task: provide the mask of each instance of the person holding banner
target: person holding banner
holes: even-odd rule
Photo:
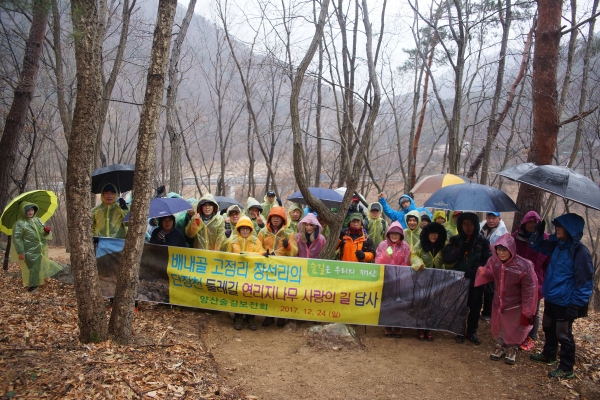
[[[507,232],[498,238],[492,246],[492,256],[483,268],[479,266],[475,280],[475,286],[480,287],[490,282],[495,282],[496,288],[492,303],[491,331],[496,341],[495,351],[489,356],[491,360],[497,361],[504,357],[505,364],[514,365],[518,348],[526,337],[535,317],[537,305],[537,279],[532,262],[516,254],[515,239]]]
[[[296,240],[296,236],[292,229],[287,228],[287,216],[284,208],[280,206],[273,206],[270,211],[267,218],[266,226],[259,231],[258,238],[265,251],[265,255],[270,255],[294,257],[298,254],[298,246]],[[262,324],[265,327],[270,326],[274,321],[274,317],[266,317]],[[278,327],[284,327],[287,319],[279,318],[277,324]]]
[[[478,267],[485,265],[488,260],[491,256],[491,252],[488,240],[480,233],[479,219],[476,213],[466,212],[458,215],[456,224],[458,234],[451,237],[444,250],[442,258],[447,267],[451,267],[455,270],[463,272],[465,278],[470,280],[470,284],[467,305],[469,309],[466,326],[466,335],[458,335],[455,339],[457,343],[464,343],[465,338],[476,345],[480,345],[481,341],[476,334],[478,328],[483,296],[483,288],[474,286],[474,279],[476,275]]]
[[[308,213],[297,225],[298,232],[296,235],[296,241],[298,245],[298,257],[305,258],[318,258],[321,251],[326,243],[325,237],[320,233],[322,228],[316,217],[312,213]]]
[[[194,239],[193,243],[193,247],[199,249],[219,251],[221,245],[225,238],[225,226],[223,217],[219,213],[219,206],[212,194],[205,194],[199,201],[197,205],[197,212],[187,225],[185,231],[186,236]]]
[[[292,203],[288,210],[288,227],[294,231],[296,234],[298,231],[298,224],[303,215],[303,210],[299,204],[297,203]]]
[[[366,233],[363,228],[363,216],[359,213],[353,213],[349,218],[348,227],[341,230],[338,246],[338,259],[343,261],[356,262],[373,262],[375,255],[375,249],[372,240]]]
[[[227,243],[227,252],[239,254],[249,254],[262,255],[264,251],[262,245],[254,231],[254,227],[252,222],[248,216],[242,216],[237,222],[235,228],[237,233],[230,238]],[[239,330],[243,329],[244,315],[235,313],[234,329]],[[246,321],[250,330],[257,330],[258,326],[254,315],[246,315]]]
[[[446,231],[442,224],[435,222],[430,223],[421,230],[419,241],[412,250],[410,261],[412,268],[416,271],[421,271],[427,268],[446,269],[442,258],[444,249],[446,242]],[[433,336],[430,330],[418,330],[417,337],[420,340],[433,341]]]
[[[379,202],[374,202],[369,205],[367,218],[363,222],[364,226],[367,231],[368,235],[372,240],[375,248],[383,241],[385,241],[387,228],[388,228],[387,223],[382,217],[381,206]]]
[[[420,225],[420,211],[414,210],[407,213],[404,217],[406,226],[405,231],[405,240],[409,245],[413,249],[419,243],[421,230]]]
[[[410,265],[411,251],[409,244],[404,241],[404,231],[398,221],[394,221],[390,226],[386,233],[386,239],[379,244],[376,250],[375,264],[378,264],[404,266]],[[402,337],[402,327],[385,327],[384,333],[385,337]]]
[[[176,218],[172,215],[168,215],[160,218],[158,227],[152,231],[151,237],[148,243],[166,246],[183,247],[187,247],[187,245],[184,234],[175,226]]]

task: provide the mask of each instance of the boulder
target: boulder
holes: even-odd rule
[[[364,347],[360,340],[356,335],[355,329],[351,326],[339,323],[331,323],[333,324],[319,325],[315,325],[305,331],[304,335],[307,339],[307,342],[309,346],[321,349],[330,349],[338,351],[344,349],[362,349]]]

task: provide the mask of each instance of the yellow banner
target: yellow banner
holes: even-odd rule
[[[244,255],[173,247],[168,247],[169,303],[185,306],[211,309],[239,313],[317,321],[355,323],[377,325],[381,303],[384,271],[384,265],[345,262],[333,260],[309,259],[288,257]]]

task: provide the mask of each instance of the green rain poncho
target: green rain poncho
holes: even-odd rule
[[[212,194],[205,194],[199,201],[197,205],[197,214],[191,219],[186,227],[185,232],[186,236],[194,239],[193,247],[199,249],[220,251],[221,245],[225,239],[225,224],[224,219],[219,213],[219,206]],[[202,207],[206,203],[212,203],[214,207],[212,217],[206,221],[201,217]]]
[[[368,209],[367,218],[364,224],[369,236],[373,242],[375,249],[386,237],[387,224],[382,217],[383,213],[381,211],[378,218],[373,218],[371,214],[372,205],[379,204],[379,210],[381,210],[381,206],[378,202],[374,202],[369,205]]]
[[[109,205],[104,202],[104,192],[101,196],[102,202],[92,209],[92,227],[93,235],[101,237],[121,238],[124,239],[126,235],[127,229],[123,222],[124,218],[128,211],[121,208],[117,201]]]
[[[417,218],[417,227],[413,230],[407,227],[404,231],[404,236],[405,234],[404,241],[406,242],[411,246],[411,252],[420,241],[420,235],[421,231],[420,226],[420,214],[418,210],[414,210],[407,213],[404,217],[406,224],[408,216],[413,216]]]
[[[253,219],[250,214],[249,210],[251,209],[249,208],[255,207],[259,209],[259,213],[262,213],[262,205],[256,199],[252,197],[248,197],[246,204],[246,208],[244,210],[244,214],[250,218],[252,220],[254,228],[254,231],[257,235],[264,226],[264,222],[266,222],[266,217],[262,218],[262,214],[261,216],[263,223],[262,227],[258,224],[257,219]]]
[[[27,287],[35,287],[44,284],[44,279],[52,276],[63,269],[60,265],[47,258],[48,252],[47,240],[50,234],[45,232],[45,227],[41,220],[37,217],[27,218],[26,214],[29,209],[34,208],[37,214],[38,207],[34,203],[23,202],[20,209],[21,213],[21,218],[14,224],[12,239],[13,248],[17,256],[22,254],[26,257],[24,261],[20,261],[23,283]]]

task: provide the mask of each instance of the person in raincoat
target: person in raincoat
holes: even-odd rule
[[[448,243],[445,247],[442,259],[447,268],[463,272],[465,278],[470,280],[469,292],[468,297],[467,304],[469,311],[466,322],[466,335],[458,335],[455,339],[457,343],[464,343],[465,337],[470,341],[476,345],[480,345],[481,341],[476,334],[478,328],[482,303],[483,291],[481,287],[474,287],[474,279],[477,272],[477,268],[486,264],[491,255],[489,244],[487,240],[480,232],[479,218],[476,214],[468,212],[462,213],[457,217],[457,228],[458,234],[451,237]]]
[[[242,216],[242,212],[241,208],[237,205],[232,205],[227,208],[226,212],[225,225],[225,237],[229,238],[233,235],[234,237],[237,233],[236,226]]]
[[[387,228],[387,222],[382,218],[381,207],[380,203],[374,202],[369,205],[368,210],[367,218],[364,220],[363,225],[367,231],[368,235],[371,239],[375,248],[383,241],[385,240]]]
[[[420,225],[420,211],[414,210],[409,212],[404,216],[406,228],[404,229],[405,239],[404,239],[410,246],[412,250],[419,243],[421,230]]]
[[[517,255],[527,259],[533,263],[538,285],[538,302],[536,312],[535,320],[531,329],[528,335],[523,342],[520,347],[524,351],[531,351],[535,346],[535,341],[537,340],[540,321],[540,302],[543,297],[542,293],[542,289],[544,278],[550,259],[548,256],[534,250],[530,246],[529,241],[531,236],[535,231],[535,225],[542,220],[538,213],[534,211],[529,211],[524,217],[521,222],[519,229],[512,234],[513,238],[515,239]],[[547,241],[550,237],[545,231],[542,238]]]
[[[379,264],[399,266],[405,266],[410,265],[411,250],[409,245],[404,240],[404,232],[398,221],[394,221],[390,226],[386,233],[386,240],[380,242],[376,249],[375,263]],[[384,332],[384,337],[402,337],[402,327],[385,327]]]
[[[442,225],[436,222],[428,223],[421,231],[419,241],[412,249],[410,264],[415,271],[421,271],[427,268],[446,269],[442,258],[446,240],[446,230]],[[431,330],[418,330],[417,335],[417,339],[422,340],[433,341],[433,336]]]
[[[262,209],[261,213],[265,220],[268,216],[270,211],[273,206],[277,206],[278,204],[276,201],[276,194],[273,190],[269,190],[265,196],[264,197],[264,201],[262,204]]]
[[[445,228],[447,231],[447,236],[449,240],[452,236],[454,236],[458,234],[458,232],[457,223],[459,215],[463,212],[460,211],[454,211],[451,218],[443,224]]]
[[[359,213],[355,213],[350,216],[350,221],[348,224],[347,228],[342,229],[338,245],[338,253],[337,258],[342,261],[359,262],[373,262],[375,255],[375,248],[371,239],[363,228],[363,216]]]
[[[107,184],[102,188],[101,199],[101,203],[91,210],[92,218],[92,227],[93,235],[101,237],[121,238],[124,239],[126,235],[127,229],[123,221],[129,209],[124,199],[120,198],[117,199],[117,190],[115,186],[111,184]]]
[[[531,361],[547,363],[555,363],[560,343],[560,362],[557,369],[548,373],[549,377],[555,378],[570,379],[574,377],[573,368],[575,360],[575,344],[572,332],[573,321],[580,317],[586,316],[589,302],[593,289],[593,282],[594,270],[590,253],[588,249],[581,241],[585,224],[584,218],[574,213],[568,213],[558,217],[553,221],[556,231],[548,240],[542,239],[545,226],[543,221],[537,224],[536,230],[539,234],[532,248],[550,257],[549,265],[544,279],[542,291],[544,298],[544,310],[542,325],[545,336],[545,342],[542,352],[530,356]]]
[[[195,215],[191,219],[185,229],[185,233],[188,238],[193,238],[193,248],[219,251],[222,243],[225,239],[225,225],[223,217],[219,213],[219,206],[212,194],[205,194],[198,202]]]
[[[436,210],[434,213],[432,222],[435,222],[440,224],[443,225],[447,220],[446,214],[444,210]]]
[[[297,226],[303,216],[303,210],[301,206],[297,203],[292,203],[288,210],[288,227],[294,231],[296,233],[298,232],[298,228]]]
[[[347,211],[343,226],[347,226],[347,225],[350,221],[349,219],[352,214],[356,213],[360,213],[362,216],[363,220],[365,220],[367,216],[364,211],[364,207],[360,204],[360,200],[358,196],[354,195],[351,199],[351,203],[349,208]],[[366,229],[366,224],[364,226]]]
[[[245,210],[244,209],[244,214],[249,217],[252,221],[255,229],[255,233],[258,234],[265,225],[264,220],[262,214],[262,205],[256,199],[252,197],[248,197]]]
[[[384,213],[389,218],[393,221],[398,221],[402,225],[403,229],[407,228],[405,221],[405,215],[409,212],[417,209],[413,199],[409,195],[405,194],[401,196],[399,200],[400,210],[398,211],[392,209],[388,204],[385,198],[383,193],[379,193],[378,197]]]
[[[426,210],[422,210],[421,212],[420,210],[420,228],[422,229],[430,223],[432,222],[430,213]]]
[[[287,223],[286,213],[284,208],[280,206],[274,206],[268,214],[266,226],[259,231],[258,238],[267,254],[282,256],[295,257],[298,253],[298,247],[295,234],[291,229],[286,227]],[[270,326],[274,321],[274,317],[266,317],[262,324],[265,327]],[[278,318],[277,326],[281,327],[285,326],[286,319]]]
[[[48,254],[48,249],[47,242],[51,230],[49,226],[45,226],[39,217],[35,216],[39,208],[36,204],[23,201],[20,205],[20,217],[13,226],[12,240],[13,248],[17,255],[21,265],[21,273],[24,286],[28,287],[28,291],[32,291],[44,283],[44,279],[52,276],[62,270],[61,266],[47,258]]]
[[[535,316],[537,304],[537,280],[532,262],[516,254],[515,239],[507,233],[490,246],[492,250],[492,255],[484,267],[479,267],[475,281],[475,286],[481,286],[494,280],[496,289],[493,299],[491,325],[491,332],[496,341],[495,351],[490,355],[490,359],[497,361],[504,357],[505,363],[514,365],[518,348],[525,338],[529,330],[530,322]]]
[[[297,227],[298,231],[296,234],[296,240],[298,247],[298,257],[305,258],[318,258],[321,251],[326,243],[325,237],[320,233],[322,228],[316,217],[311,213],[309,213],[299,222]]]
[[[227,243],[227,247],[225,251],[238,254],[247,254],[262,255],[264,252],[262,245],[254,231],[254,227],[252,222],[249,217],[245,216],[240,217],[235,226],[236,234],[231,236]],[[236,313],[234,319],[234,329],[239,330],[243,329],[244,315]],[[250,330],[257,330],[258,326],[254,315],[246,315],[245,319]],[[232,208],[235,206],[230,206],[228,210]]]
[[[185,236],[182,231],[175,226],[176,218],[172,215],[168,215],[159,219],[159,224],[157,228],[153,230],[150,238],[149,243],[159,245],[179,247],[187,247]]]

